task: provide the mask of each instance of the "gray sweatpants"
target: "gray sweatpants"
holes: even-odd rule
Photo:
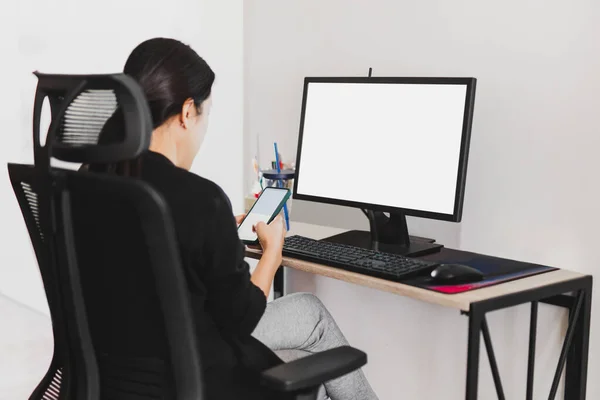
[[[330,313],[316,296],[308,293],[297,293],[287,295],[268,303],[266,310],[258,325],[253,333],[254,337],[262,342],[275,352],[281,359],[287,362],[312,354],[348,344],[346,340]],[[377,400],[377,396],[373,391],[362,371],[358,370],[347,375],[324,384],[328,396],[333,400]]]

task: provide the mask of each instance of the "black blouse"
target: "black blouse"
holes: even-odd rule
[[[281,362],[270,350],[251,335],[263,314],[266,306],[266,299],[263,292],[251,282],[249,268],[244,259],[245,249],[237,234],[237,227],[229,200],[220,187],[215,183],[175,166],[170,160],[158,153],[148,152],[143,156],[141,178],[148,183],[164,197],[170,209],[175,228],[183,268],[187,278],[196,325],[208,399],[268,398],[268,394],[259,388],[255,373]]]

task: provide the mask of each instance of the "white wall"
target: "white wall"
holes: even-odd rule
[[[243,0],[179,0],[168,3],[156,0],[118,1],[22,0],[1,39],[3,54],[2,68],[4,80],[3,94],[0,98],[3,122],[4,138],[0,162],[0,201],[2,250],[0,254],[0,292],[37,309],[46,310],[46,301],[27,233],[6,172],[6,161],[31,162],[31,112],[36,80],[30,73],[35,70],[58,73],[100,73],[121,72],[128,55],[137,44],[146,39],[159,36],[172,37],[191,45],[215,69],[217,80],[214,89],[214,102],[209,134],[192,170],[219,183],[231,198],[236,211],[242,211],[243,97]]]
[[[597,152],[600,145],[600,44],[600,2],[589,0],[560,1],[512,0],[501,2],[424,0],[324,1],[247,0],[245,10],[246,161],[254,154],[255,134],[260,133],[262,164],[269,162],[273,141],[278,140],[284,158],[294,158],[304,76],[364,76],[371,65],[378,76],[476,76],[478,84],[463,224],[453,224],[411,219],[412,233],[432,236],[449,246],[562,267],[599,276],[600,255],[597,251],[600,195],[597,176],[600,164]],[[328,279],[294,272],[290,274],[291,290],[313,290],[331,310],[353,344],[369,353],[368,375],[382,399],[464,399],[467,319],[452,311]],[[507,398],[524,398],[529,307],[524,306],[491,314],[489,320]],[[564,312],[544,305],[540,308],[535,398],[547,398],[566,323]],[[366,227],[366,222],[360,211],[336,207],[294,202],[294,219],[343,227]],[[600,398],[600,345],[597,332],[600,304],[596,295],[593,307],[588,399]],[[489,365],[484,352],[481,361],[481,399],[495,398]]]

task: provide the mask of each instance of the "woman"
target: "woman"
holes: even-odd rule
[[[346,340],[330,315],[317,298],[309,294],[289,295],[267,304],[266,300],[275,274],[281,263],[285,229],[280,217],[268,225],[261,223],[255,227],[263,250],[263,255],[252,275],[244,258],[244,247],[237,236],[237,224],[241,218],[234,218],[229,201],[219,185],[188,172],[204,138],[212,105],[211,91],[215,76],[209,65],[188,46],[172,39],[156,38],[142,43],[132,52],[125,65],[124,72],[134,78],[141,86],[149,103],[154,127],[149,150],[140,159],[114,165],[93,165],[91,170],[128,174],[133,171],[163,195],[171,210],[183,265],[191,294],[192,307],[195,315],[208,399],[267,399],[276,397],[259,386],[255,374],[279,363],[346,344]],[[359,399],[366,400],[377,398],[360,370],[324,385],[328,395],[333,400]],[[100,137],[102,143],[117,139],[109,121]]]

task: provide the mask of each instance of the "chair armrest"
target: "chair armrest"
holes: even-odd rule
[[[345,375],[363,366],[367,363],[367,355],[363,352],[349,346],[343,346],[299,359],[289,363],[282,364],[267,370],[262,373],[262,385],[280,392],[292,392],[312,388],[331,380]]]

